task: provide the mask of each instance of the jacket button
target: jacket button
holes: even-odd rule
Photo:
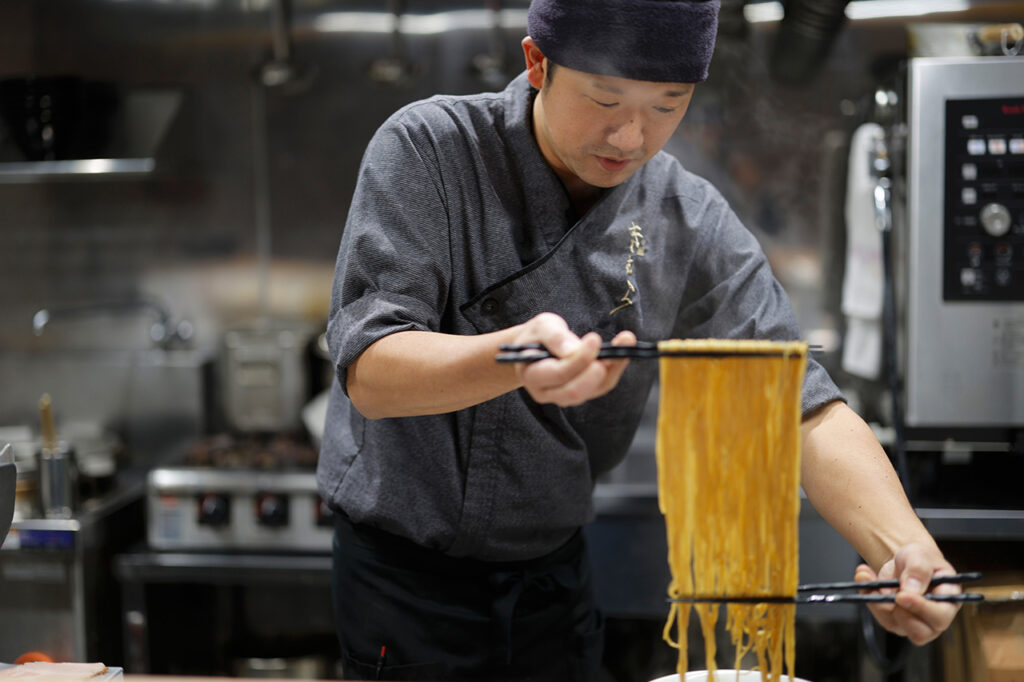
[[[486,298],[482,303],[482,311],[486,314],[491,314],[495,313],[498,309],[498,303],[495,299],[491,298]]]

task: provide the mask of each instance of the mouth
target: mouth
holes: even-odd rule
[[[604,170],[610,172],[618,172],[624,169],[629,163],[629,159],[621,160],[608,157],[598,156],[598,161]]]

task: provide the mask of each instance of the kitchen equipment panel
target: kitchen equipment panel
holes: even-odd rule
[[[148,542],[152,548],[160,550],[258,550],[281,551],[329,551],[333,534],[333,518],[331,512],[318,497],[314,471],[302,471],[227,471],[182,467],[168,467],[151,470],[148,479]]]
[[[286,551],[330,551],[333,528],[332,512],[318,497],[315,475],[317,452],[304,440],[286,436],[266,437],[236,437],[222,434],[202,439],[188,448],[177,464],[152,469],[147,475],[147,534],[149,546],[156,550]]]
[[[910,427],[961,427],[1004,428],[1024,425],[1024,58],[1020,57],[916,58],[909,63],[907,190],[908,229],[903,278],[906,325],[903,351],[906,425]]]

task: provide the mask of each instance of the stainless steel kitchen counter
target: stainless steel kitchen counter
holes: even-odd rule
[[[142,505],[143,477],[129,472],[122,476],[111,491],[90,501],[71,519],[22,519],[14,522],[0,555],[0,660],[12,660],[29,650],[44,651],[57,660],[114,660],[119,657],[120,605],[110,563],[113,554],[138,541],[143,535]]]

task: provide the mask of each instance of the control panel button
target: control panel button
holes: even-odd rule
[[[1024,154],[1024,137],[1014,137],[1009,140],[1009,149],[1012,154]]]
[[[1004,205],[994,202],[985,205],[981,210],[979,215],[981,223],[986,232],[991,235],[997,237],[1003,236],[1009,232],[1011,224],[1011,217],[1008,209]]]
[[[1011,274],[1008,268],[997,268],[995,274],[995,280],[997,285],[1005,287],[1011,283]]]
[[[977,179],[978,173],[977,165],[973,163],[964,163],[961,168],[962,179],[966,181],[973,181]]]
[[[975,156],[980,156],[986,154],[987,148],[986,141],[981,138],[970,138],[967,143],[967,150],[970,155]]]
[[[1005,155],[1007,151],[1007,144],[1005,138],[990,138],[988,141],[988,153],[994,155]]]
[[[257,523],[264,526],[275,527],[287,526],[289,521],[289,502],[287,496],[268,492],[259,492],[256,497],[256,517]]]
[[[979,120],[977,116],[970,114],[966,114],[961,117],[961,124],[964,129],[977,129],[979,124]]]
[[[977,286],[980,280],[978,275],[978,271],[972,268],[962,268],[960,274],[960,279],[961,285],[965,288],[973,288]]]
[[[961,191],[961,202],[965,205],[973,205],[977,203],[977,192],[975,188],[971,187],[964,187]]]
[[[231,508],[229,496],[221,493],[204,493],[198,497],[197,524],[215,527],[223,527],[229,524]]]
[[[982,249],[979,243],[971,243],[968,248],[968,261],[972,268],[980,267],[982,259]]]

